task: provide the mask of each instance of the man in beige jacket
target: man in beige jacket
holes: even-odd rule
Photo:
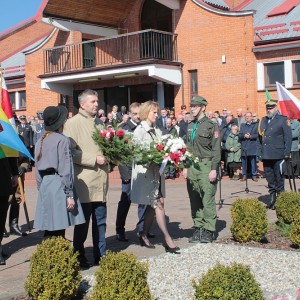
[[[97,116],[98,106],[98,95],[96,91],[92,90],[85,90],[79,95],[78,99],[80,107],[79,113],[72,118],[68,119],[64,127],[64,134],[70,138],[71,142],[71,149],[73,157],[75,178],[74,183],[76,193],[80,200],[86,221],[86,224],[76,225],[74,230],[73,243],[74,249],[79,252],[79,259],[81,267],[86,268],[90,266],[85,255],[84,243],[87,237],[90,219],[92,215],[92,232],[93,242],[94,264],[98,264],[101,257],[105,256],[106,250],[106,243],[105,239],[106,229],[106,221],[107,213],[106,202],[108,187],[108,165],[107,161],[92,138],[92,134],[95,129],[95,124],[101,130],[100,121]]]

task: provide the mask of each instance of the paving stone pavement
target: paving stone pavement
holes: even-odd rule
[[[28,232],[28,237],[23,237],[11,236],[2,240],[3,248],[9,255],[5,266],[0,266],[0,299],[7,300],[17,295],[24,293],[24,283],[29,271],[30,257],[38,244],[42,241],[43,233],[34,229],[29,233],[23,208],[21,206],[19,225]],[[137,206],[132,204],[127,218],[126,227],[126,233],[129,239],[129,243],[116,241],[115,230],[115,222],[117,206],[121,192],[121,184],[118,172],[115,171],[110,174],[110,183],[108,205],[107,230],[107,249],[115,251],[123,250],[134,254],[141,258],[154,256],[163,253],[164,249],[162,245],[163,237],[154,221],[152,231],[157,235],[153,242],[158,246],[154,249],[148,249],[139,245],[135,227],[137,220]],[[187,242],[193,231],[189,200],[184,179],[182,177],[175,180],[166,180],[167,196],[165,200],[165,206],[169,231],[179,247],[183,248],[192,246]],[[258,197],[263,202],[267,204],[269,200],[266,180],[261,178],[256,182],[248,180],[249,193],[245,192],[245,182],[235,181],[224,178],[221,182],[221,197],[224,201],[223,207],[218,210],[217,231],[218,238],[230,236],[230,226],[231,222],[230,209],[233,202],[238,198]],[[26,174],[25,189],[26,199],[31,225],[32,227],[34,217],[37,194],[34,177],[34,172]],[[85,245],[88,259],[92,262],[92,245],[91,230],[89,230],[89,235]],[[275,222],[276,218],[275,212],[269,210],[268,215],[270,223]],[[66,230],[66,239],[72,240],[73,227]],[[216,200],[217,210],[219,207],[218,203],[220,199],[220,186],[219,184]],[[84,271],[84,275],[93,273],[96,267]],[[286,182],[286,188],[289,189],[288,182]],[[300,180],[296,179],[297,187]],[[253,191],[261,194],[251,193]],[[236,192],[242,193],[231,194]]]

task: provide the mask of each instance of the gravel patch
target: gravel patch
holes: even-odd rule
[[[254,275],[256,280],[260,283],[261,287],[264,292],[266,299],[281,299],[285,296],[289,299],[297,299],[297,295],[300,287],[300,273],[299,269],[300,263],[300,257],[299,252],[284,251],[228,245],[212,243],[213,244],[198,244],[181,250],[181,255],[169,254],[164,254],[143,260],[149,262],[149,268],[148,281],[150,288],[156,299],[163,300],[187,300],[193,298],[194,290],[191,283],[193,278],[197,280],[203,276],[209,269],[215,266],[217,262],[228,265],[234,262],[241,263],[250,266],[251,271]]]

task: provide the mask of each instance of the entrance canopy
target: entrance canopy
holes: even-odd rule
[[[116,68],[112,68],[97,70],[89,72],[78,72],[70,74],[56,75],[57,76],[49,75],[44,75],[40,76],[41,80],[41,88],[48,89],[64,95],[73,95],[73,85],[78,83],[89,82],[94,82],[115,79],[118,86],[117,80],[127,78],[137,78],[143,76],[148,76],[156,79],[159,81],[168,83],[174,85],[182,85],[182,78],[181,67],[178,65],[173,65],[154,63],[148,63],[146,64],[141,64],[133,66],[127,66]]]

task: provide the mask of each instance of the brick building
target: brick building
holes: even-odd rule
[[[245,0],[94,0],[82,2],[81,0],[65,0],[63,4],[60,0],[45,0],[37,14],[35,26],[44,26],[49,30],[42,43],[31,42],[32,47],[27,50],[25,42],[22,50],[26,63],[26,113],[32,114],[48,105],[56,103],[63,103],[76,112],[78,93],[87,88],[96,89],[99,94],[100,106],[108,112],[113,104],[129,106],[131,102],[153,99],[159,102],[161,106],[174,106],[178,113],[182,104],[189,104],[192,95],[199,94],[207,98],[209,102],[209,110],[221,110],[223,106],[229,108],[234,112],[238,107],[264,114],[265,88],[268,88],[272,97],[277,98],[275,82],[279,81],[300,99],[300,1],[290,0]],[[39,29],[34,34],[43,35]],[[0,50],[3,44],[0,35]],[[30,35],[23,34],[24,40]],[[11,37],[17,34],[11,31]]]

